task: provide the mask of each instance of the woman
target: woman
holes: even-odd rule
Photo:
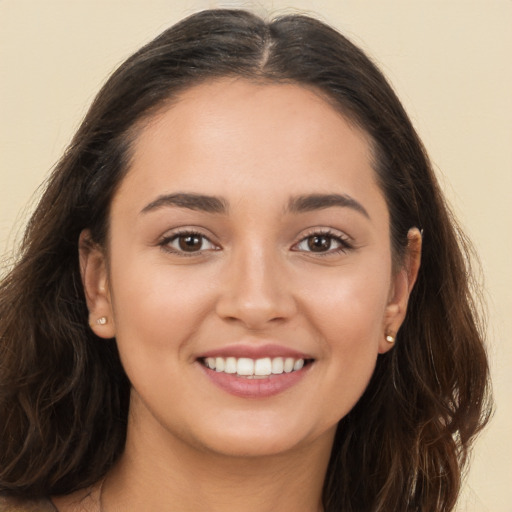
[[[469,290],[466,240],[451,217],[422,146],[395,94],[369,59],[336,31],[311,18],[291,15],[268,23],[245,11],[213,10],[193,15],[162,34],[125,62],[102,89],[52,177],[27,229],[19,261],[3,281],[0,293],[1,381],[0,486],[4,510],[113,511],[147,510],[414,511],[448,511],[454,508],[469,447],[488,418],[488,373],[481,328]]]

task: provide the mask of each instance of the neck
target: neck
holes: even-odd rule
[[[231,512],[243,510],[247,512],[297,512],[318,512],[322,510],[321,498],[324,478],[330,454],[333,433],[319,440],[285,453],[258,457],[227,456],[194,447],[162,430],[160,435],[154,435],[155,429],[141,428],[131,419],[127,433],[126,449],[120,460],[107,476],[103,488],[103,512],[125,512],[149,510],[190,512],[200,510],[206,512]]]

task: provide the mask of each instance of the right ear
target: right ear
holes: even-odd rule
[[[79,240],[79,259],[81,276],[85,294],[86,301],[89,312],[89,324],[94,333],[98,336],[104,338],[113,338],[115,335],[115,325],[108,279],[107,263],[104,249],[93,241],[89,230],[83,230],[80,235]]]

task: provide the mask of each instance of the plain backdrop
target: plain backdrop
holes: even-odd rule
[[[215,2],[187,0],[0,0],[0,251],[8,258],[37,196],[36,190],[62,153],[96,92],[112,70],[137,48],[186,15],[207,7],[245,7],[263,15],[304,11],[331,23],[368,52],[379,64],[401,98],[427,148],[455,212],[473,240],[481,259],[489,310],[488,347],[491,358],[497,409],[491,424],[478,441],[459,510],[465,512],[512,512],[512,319],[512,0],[296,0]]]

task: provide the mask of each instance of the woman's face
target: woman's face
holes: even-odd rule
[[[156,433],[192,447],[230,455],[272,455],[318,442],[330,446],[337,422],[347,414],[361,396],[373,372],[378,354],[391,348],[384,338],[388,331],[396,332],[403,318],[407,293],[406,273],[393,274],[388,211],[372,167],[368,139],[314,92],[298,85],[272,85],[223,79],[188,89],[175,104],[149,120],[135,142],[133,161],[112,202],[107,263],[99,250],[81,256],[92,321],[105,314],[109,323],[92,327],[101,337],[115,336],[123,364],[132,385],[131,418],[143,433]]]

